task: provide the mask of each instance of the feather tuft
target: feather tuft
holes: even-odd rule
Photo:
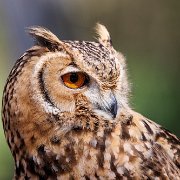
[[[37,44],[43,46],[47,47],[48,49],[52,49],[51,50],[56,48],[58,44],[61,44],[61,42],[52,32],[47,29],[43,27],[37,26],[31,26],[33,27],[26,28],[26,31],[35,39]]]
[[[106,27],[103,25],[99,23],[97,23],[95,27],[95,29],[98,39],[98,41],[102,44],[107,47],[112,46],[112,43],[110,35]]]

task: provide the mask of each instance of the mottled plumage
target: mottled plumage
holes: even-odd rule
[[[129,84],[127,80],[125,58],[113,48],[109,33],[103,25],[97,24],[98,42],[80,41],[69,41],[60,40],[48,30],[40,27],[32,27],[28,31],[37,41],[36,45],[24,53],[16,62],[9,76],[4,90],[2,114],[3,124],[6,138],[13,155],[15,162],[15,179],[130,179],[180,179],[180,146],[180,142],[178,138],[160,126],[132,110],[128,104]]]

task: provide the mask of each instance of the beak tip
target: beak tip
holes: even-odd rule
[[[115,101],[111,106],[110,111],[112,115],[113,119],[116,118],[117,112],[117,108],[118,110],[117,105],[117,101]]]

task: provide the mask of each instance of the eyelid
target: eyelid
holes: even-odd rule
[[[78,72],[82,72],[80,70],[72,65],[69,66],[62,71],[60,76],[62,76],[69,73]]]

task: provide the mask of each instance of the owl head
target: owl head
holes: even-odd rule
[[[79,113],[79,108],[82,108],[81,112],[89,114],[89,112],[95,116],[101,117],[107,120],[115,120],[118,113],[120,113],[122,108],[128,107],[128,97],[129,88],[127,80],[125,60],[123,56],[113,48],[111,39],[108,31],[102,24],[96,24],[97,42],[83,41],[77,41],[61,40],[48,30],[41,27],[32,27],[27,30],[35,38],[37,45],[47,50],[38,56],[38,60],[32,70],[32,74],[30,87],[33,100],[47,113],[54,114],[64,113],[73,114]]]
[[[51,136],[55,132],[65,132],[70,130],[76,126],[92,130],[99,125],[109,127],[111,126],[107,123],[113,124],[120,120],[120,115],[124,110],[128,110],[128,95],[129,89],[126,72],[126,66],[124,57],[113,48],[111,39],[107,30],[103,25],[97,24],[96,28],[97,36],[97,42],[60,40],[53,33],[46,29],[41,27],[32,27],[28,29],[29,34],[36,40],[36,44],[30,49],[25,52],[17,61],[10,74],[4,91],[3,104],[3,120],[5,132],[12,131],[18,131],[26,139],[30,142],[36,131],[37,136],[45,138],[44,134],[51,132]]]

